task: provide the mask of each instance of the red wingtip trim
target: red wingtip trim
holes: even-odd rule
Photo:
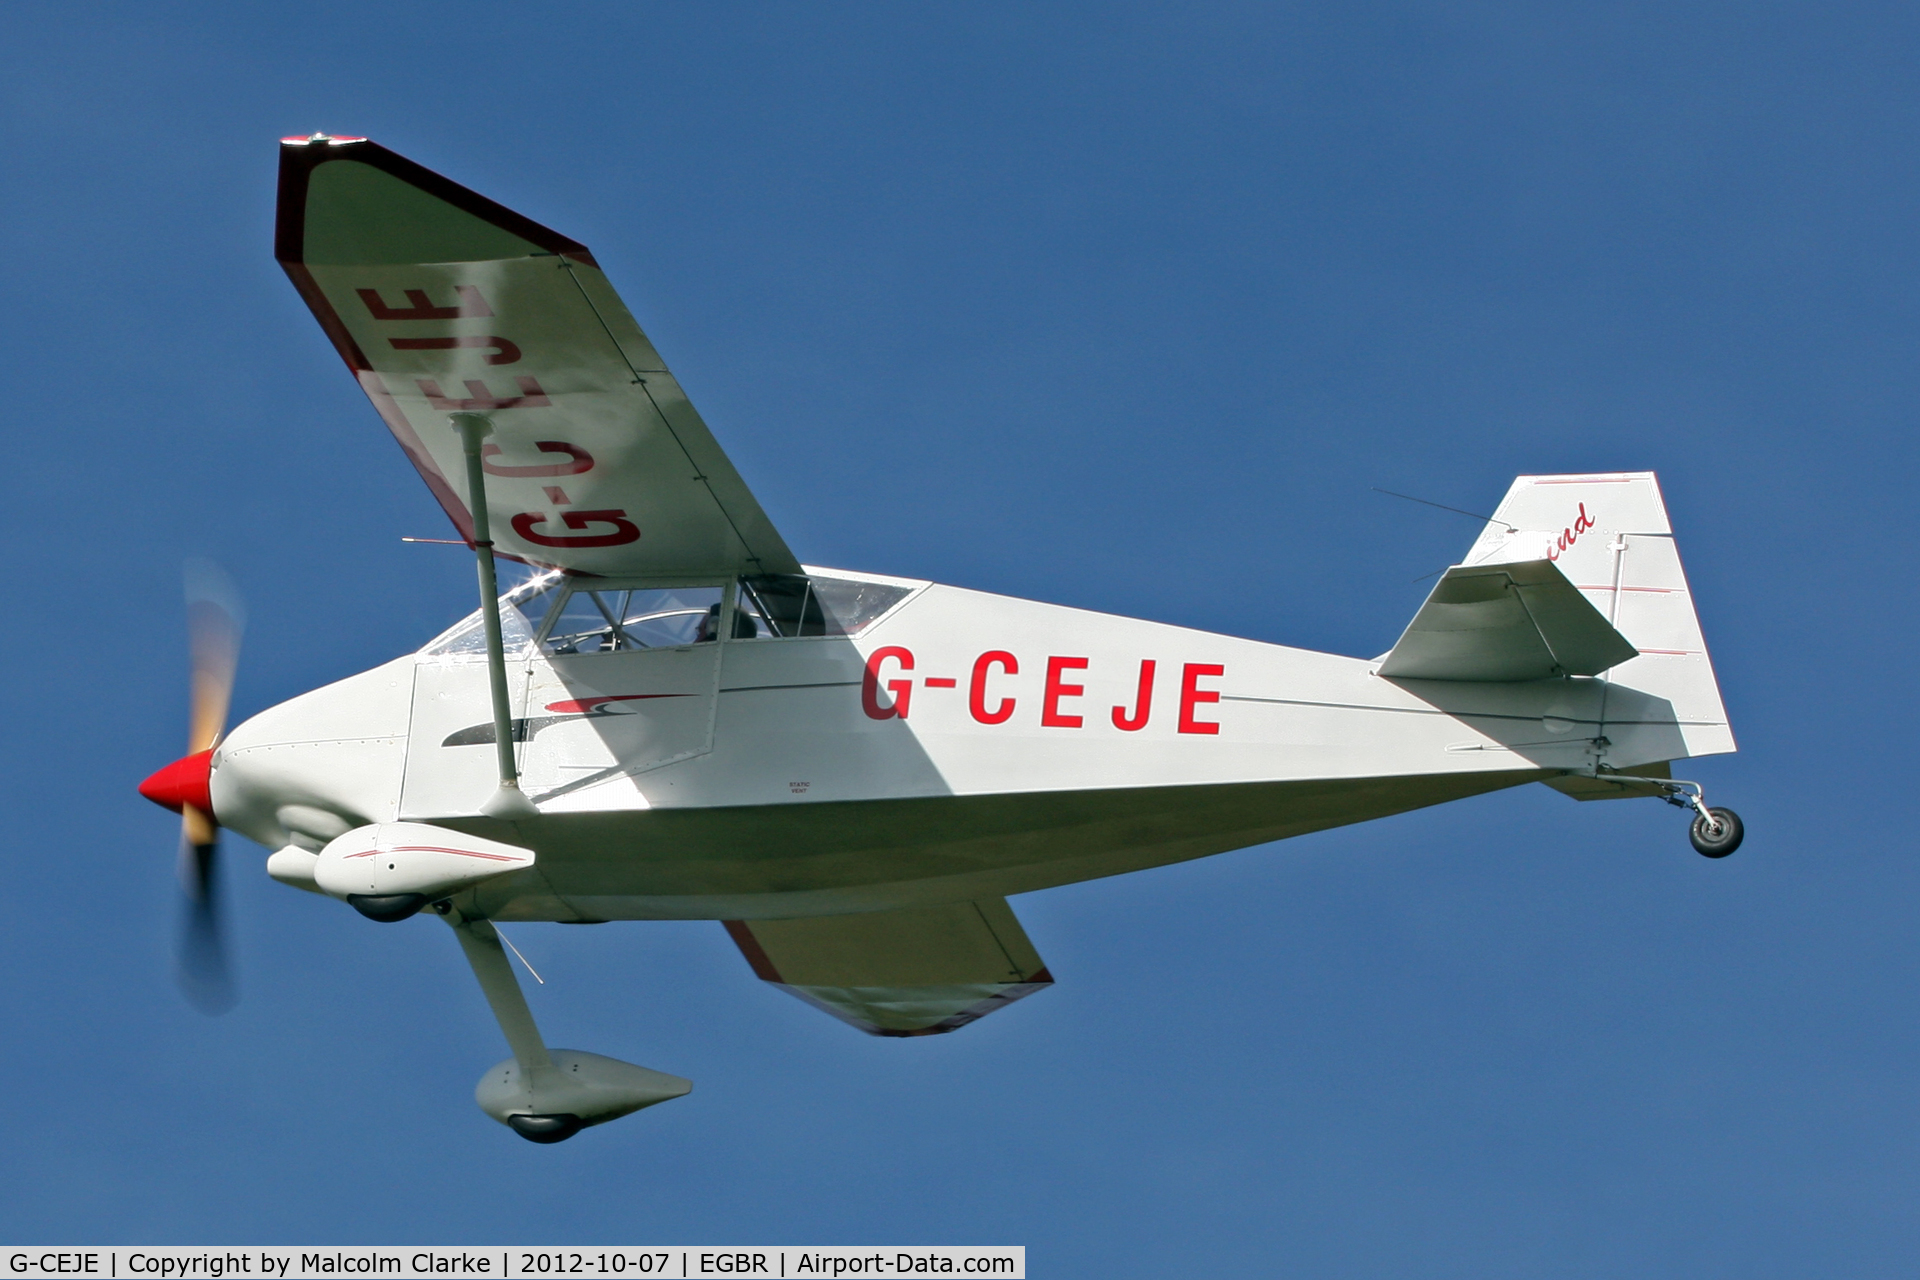
[[[163,807],[178,812],[188,804],[209,815],[213,812],[210,794],[211,762],[212,750],[207,750],[183,757],[157,771],[140,784],[138,790],[142,796]]]
[[[742,921],[722,921],[724,927],[749,964],[756,977],[772,983],[784,983],[781,975],[752,931],[749,923]]]
[[[553,253],[597,267],[589,250],[583,245],[383,147],[365,138],[327,138],[326,145],[312,146],[312,138],[282,139],[276,218],[275,257],[285,266],[304,264],[307,182],[313,169],[327,162],[350,160],[372,166],[427,194]],[[352,144],[337,149],[335,144]]]

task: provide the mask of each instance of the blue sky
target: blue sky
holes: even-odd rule
[[[1920,15],[1901,5],[1248,5],[16,4],[0,20],[4,155],[7,498],[24,580],[5,639],[10,892],[0,1237],[55,1242],[1024,1242],[1034,1275],[1524,1276],[1906,1274],[1920,1244],[1920,1055],[1909,774],[1920,186]],[[239,580],[253,614],[236,699],[241,715],[414,648],[471,605],[471,563],[456,550],[400,543],[448,527],[270,257],[275,139],[312,130],[365,134],[590,245],[801,557],[1353,654],[1383,652],[1475,524],[1370,492],[1374,485],[1485,511],[1519,472],[1658,469],[1743,751],[1693,770],[1748,821],[1747,845],[1725,863],[1694,856],[1677,813],[1654,803],[1578,805],[1538,787],[1015,902],[1058,985],[956,1036],[901,1042],[865,1038],[755,981],[717,924],[521,927],[513,936],[550,981],[532,997],[549,1038],[694,1078],[691,1097],[548,1149],[521,1143],[474,1109],[472,1082],[505,1051],[449,936],[431,921],[387,928],[269,882],[246,841],[228,848],[244,1003],[217,1021],[193,1013],[170,985],[175,823],[133,793],[184,741],[182,558],[212,555]]]

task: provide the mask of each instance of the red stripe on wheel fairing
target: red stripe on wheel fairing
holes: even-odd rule
[[[346,856],[349,859],[380,855],[386,853],[429,852],[442,853],[494,861],[523,862],[527,859],[517,857],[491,854],[476,851],[434,846],[397,846],[390,850],[382,850],[377,848]]]

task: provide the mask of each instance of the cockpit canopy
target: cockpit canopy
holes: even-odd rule
[[[733,584],[645,585],[555,573],[542,574],[505,592],[500,598],[503,645],[508,656],[612,653],[704,643],[719,639],[724,617],[731,617],[731,640],[774,640],[793,637],[857,635],[908,596],[915,589],[911,583],[860,578],[821,571],[800,575],[762,575],[742,578]],[[485,632],[478,610],[422,649],[421,656],[485,659]]]

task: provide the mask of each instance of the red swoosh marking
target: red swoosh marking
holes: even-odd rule
[[[696,696],[688,693],[672,693],[668,694],[624,695],[603,696],[557,702],[546,706],[547,711],[562,714],[590,713],[604,704],[623,701]]]

